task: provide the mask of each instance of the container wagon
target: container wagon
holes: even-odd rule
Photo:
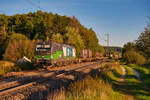
[[[92,56],[92,51],[89,49],[84,49],[80,51],[80,58],[91,58]]]

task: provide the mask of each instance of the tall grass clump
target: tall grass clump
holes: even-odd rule
[[[106,62],[108,63],[103,63],[100,67],[100,69],[104,69],[105,70],[101,72],[98,74],[104,74],[106,77],[107,75],[106,79],[107,81],[109,76],[112,80],[117,80],[121,77],[122,73],[122,69],[119,62],[108,62],[110,63]],[[103,75],[99,75],[101,76]],[[111,81],[111,80],[110,79],[110,81]]]
[[[14,66],[16,65],[12,62],[6,61],[0,61],[0,74],[5,74],[9,72],[16,71],[20,71],[21,70],[18,66]]]
[[[132,100],[133,100],[133,98],[129,96],[113,90],[113,84],[112,86],[111,82],[116,79],[117,81],[117,77],[121,76],[122,71],[119,65],[119,63],[106,63],[101,66],[99,71],[92,72],[92,74],[91,74],[84,79],[84,80],[73,83],[69,86],[68,91],[66,94],[66,100],[128,100],[130,98]],[[117,75],[119,76],[116,76]],[[114,80],[111,80],[112,79]]]
[[[84,81],[79,81],[74,83],[70,85],[69,90],[68,94],[67,92],[66,100],[127,100],[128,96],[122,94],[118,92],[116,92],[112,89],[112,85],[97,77],[96,79],[95,77],[95,79],[89,76],[88,77],[83,80]]]

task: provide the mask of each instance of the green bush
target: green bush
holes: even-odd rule
[[[140,55],[138,52],[134,51],[128,51],[124,53],[123,58],[127,64],[134,64],[141,65],[145,64],[145,60],[146,61],[144,57],[145,56]]]

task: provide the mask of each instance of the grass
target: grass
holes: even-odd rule
[[[69,91],[71,91],[67,93],[67,97],[66,100],[127,100],[125,99],[126,97],[126,96],[117,92],[116,92],[112,89],[112,85],[110,83],[106,82],[101,79],[97,77],[98,78],[94,78],[89,76],[90,77],[88,77],[82,81],[77,82],[71,85]]]
[[[123,65],[126,69],[126,76],[123,82],[116,82],[116,84],[114,84],[114,86],[117,92],[118,91],[119,91],[123,93],[124,94],[126,94],[134,96],[135,99],[138,100],[150,100],[150,91],[143,86],[146,85],[150,84],[144,81],[148,81],[150,78],[148,76],[149,70],[141,67],[138,67],[134,65],[128,65],[130,66],[129,68],[126,64],[125,66],[122,62]],[[141,78],[141,82],[135,75],[135,74],[131,68],[133,68],[137,70],[139,73],[140,71]]]
[[[0,74],[2,75],[6,74],[10,72],[18,72],[24,70],[31,70],[35,69],[35,65],[34,67],[33,64],[28,62],[26,63],[20,63],[16,64],[13,62],[1,60],[0,63]]]
[[[66,89],[64,89],[58,92],[53,96],[53,100],[150,100],[150,92],[148,88],[150,88],[150,69],[146,68],[147,67],[142,67],[131,64],[129,65],[128,66],[123,63],[121,63],[124,67],[126,70],[126,75],[123,81],[119,81],[121,76],[122,76],[122,69],[119,63],[117,62],[105,62],[107,63],[103,63],[98,70],[94,70],[90,72],[88,76],[84,79],[73,83]],[[0,71],[4,69],[5,67],[6,71],[12,66],[13,68],[14,64],[13,63],[4,61],[0,61]],[[133,68],[137,70],[140,74],[141,79],[139,80],[135,75],[132,69],[130,68]]]
[[[135,74],[132,69],[125,65],[124,66],[126,69],[126,76],[124,80],[128,82],[138,82],[137,77],[136,78]]]
[[[126,90],[123,92],[128,93],[129,93],[129,94],[134,96],[136,100],[150,100],[150,92],[144,88],[141,82],[141,81],[138,80],[135,75],[132,69],[126,66],[125,67],[127,71],[127,74],[125,80],[121,85],[121,89],[122,89]]]
[[[96,70],[90,73],[90,75],[83,80],[82,81],[78,81],[74,83],[73,83],[69,86],[68,91],[66,94],[66,100],[128,100],[130,97],[130,100],[133,100],[133,97],[129,95],[124,94],[119,91],[115,91],[114,89],[114,85],[112,83],[119,79],[122,73],[121,66],[120,68],[119,63],[106,63],[102,65],[100,69],[102,70],[100,72]]]
[[[5,74],[9,72],[16,71],[20,71],[20,68],[16,66],[15,65],[13,62],[5,61],[0,61],[0,74]]]
[[[140,75],[141,79],[140,79],[145,86],[146,84],[146,88],[147,86],[150,90],[150,68],[138,66],[133,64],[128,65],[133,68],[140,73]]]
[[[143,85],[143,84],[135,75],[135,74],[132,69],[125,65],[121,65],[125,67],[126,71],[126,75],[124,79],[124,81],[119,81],[120,77],[121,77],[122,73],[121,67],[116,63],[104,63],[106,64],[102,65],[100,69],[104,71],[99,72],[97,71],[91,72],[90,76],[89,76],[85,79],[81,81],[76,82],[70,85],[66,96],[66,100],[129,100],[150,100],[150,91],[146,89]],[[142,72],[145,73],[144,72],[148,74],[150,72],[146,69],[144,68],[140,69],[136,71]],[[150,79],[144,74],[141,76],[141,77],[145,79]],[[148,84],[145,80],[144,83]],[[144,71],[141,71],[142,70]]]
[[[119,80],[122,73],[122,71],[119,63],[113,62],[111,63],[104,63],[101,65],[99,70],[94,70],[90,72],[90,73],[85,79],[77,81],[71,84],[70,85],[66,90],[60,91],[60,93],[55,93],[57,94],[57,98],[60,98],[58,99],[53,99],[56,100],[130,100],[134,100],[133,96],[128,95],[116,90],[115,88],[116,88],[114,84],[117,84],[118,79]]]

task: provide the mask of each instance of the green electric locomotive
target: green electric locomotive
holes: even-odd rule
[[[34,54],[35,54],[36,61],[38,64],[47,65],[61,65],[69,62],[74,60],[76,56],[76,50],[73,46],[66,44],[61,44],[56,42],[50,41],[40,41],[42,42],[37,42],[35,45],[35,50]]]

